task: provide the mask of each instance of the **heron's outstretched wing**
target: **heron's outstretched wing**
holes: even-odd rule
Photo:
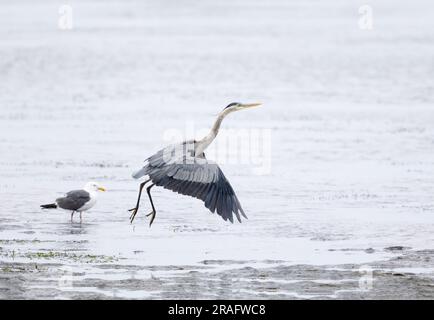
[[[67,193],[65,197],[63,197],[56,199],[56,202],[59,207],[63,209],[69,210],[73,210],[74,211],[79,209],[84,206],[84,204],[90,200],[90,195],[87,191],[83,190],[75,190]]]
[[[148,175],[152,181],[157,185],[181,194],[195,197],[203,201],[208,209],[212,212],[217,212],[225,221],[229,220],[233,223],[233,212],[241,223],[240,213],[243,217],[247,218],[232,187],[217,164],[206,159],[184,155],[180,157],[173,156],[170,149],[166,148],[158,152],[147,160],[148,164],[136,173],[133,177],[138,177]]]

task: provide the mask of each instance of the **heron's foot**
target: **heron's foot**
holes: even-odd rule
[[[147,217],[151,216],[150,225],[149,223],[150,228],[155,218],[156,214],[156,212],[154,210],[152,211],[148,214],[146,215]]]
[[[130,223],[133,223],[135,217],[138,211],[138,208],[135,208],[128,210],[133,212],[132,213],[130,216]]]

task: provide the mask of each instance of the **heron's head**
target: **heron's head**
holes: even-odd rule
[[[234,103],[231,103],[223,109],[223,112],[228,112],[237,111],[250,108],[257,107],[261,105],[261,103],[253,103],[245,104],[237,102],[232,102]]]
[[[89,182],[85,185],[84,190],[91,192],[103,191],[104,193],[106,190],[106,189],[96,182]]]

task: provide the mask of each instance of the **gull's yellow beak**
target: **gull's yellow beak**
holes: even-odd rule
[[[245,108],[250,108],[257,107],[263,105],[260,103],[251,103],[249,104],[242,104],[240,107],[244,109]]]
[[[104,192],[107,190],[103,187],[98,187],[98,190]]]

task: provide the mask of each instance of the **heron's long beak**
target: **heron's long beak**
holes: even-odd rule
[[[242,104],[240,107],[244,109],[246,108],[250,108],[257,107],[263,105],[260,103],[252,103],[250,104]]]
[[[107,190],[103,187],[98,187],[98,190],[104,192]]]

